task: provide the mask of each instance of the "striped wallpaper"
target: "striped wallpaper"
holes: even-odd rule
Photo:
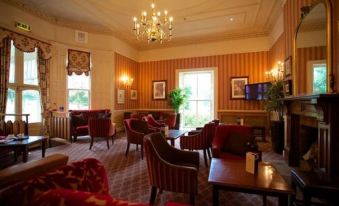
[[[269,52],[269,68],[271,69],[277,66],[277,62],[280,61],[284,61],[285,57],[285,37],[283,32],[280,37],[279,37],[271,48]]]
[[[167,100],[152,100],[152,80],[167,80],[167,85],[168,91],[175,88],[176,69],[185,69],[211,67],[217,67],[218,73],[218,110],[257,110],[261,109],[260,102],[255,101],[235,100],[230,100],[230,78],[240,76],[249,76],[249,83],[253,83],[265,81],[265,71],[267,70],[269,61],[269,51],[265,52],[258,52],[248,53],[232,54],[212,56],[187,58],[147,62],[141,62],[139,66],[139,79],[138,83],[139,97],[139,107],[145,109],[170,109]]]
[[[123,104],[117,104],[117,98],[115,98],[115,110],[135,109],[138,108],[138,100],[131,100],[130,97],[130,93],[131,89],[134,89],[138,91],[137,85],[139,77],[138,76],[138,71],[139,63],[133,60],[121,55],[117,53],[115,53],[115,81],[116,89],[115,94],[117,94],[117,89],[121,89],[125,90],[125,103]],[[128,86],[122,84],[120,80],[120,79],[122,75],[126,75],[134,79],[132,85]]]

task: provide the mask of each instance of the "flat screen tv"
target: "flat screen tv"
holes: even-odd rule
[[[267,93],[268,89],[271,84],[270,82],[262,82],[264,83],[246,84],[245,87],[245,99],[248,100],[265,100],[269,97],[267,97]]]

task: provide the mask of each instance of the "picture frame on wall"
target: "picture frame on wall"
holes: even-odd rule
[[[137,90],[130,90],[130,99],[133,100],[137,100]]]
[[[283,83],[283,88],[284,94],[285,96],[289,96],[292,95],[292,80],[285,80]]]
[[[284,64],[284,78],[288,78],[291,77],[292,73],[292,58],[290,55],[289,57],[285,59]]]
[[[117,92],[117,104],[124,104],[125,102],[125,90],[122,89],[118,89]]]
[[[245,85],[248,84],[248,76],[243,76],[241,77],[231,77],[231,99],[245,99]]]
[[[166,98],[166,93],[167,89],[166,80],[155,80],[154,82],[153,80],[152,89],[152,94],[153,100],[165,100]]]

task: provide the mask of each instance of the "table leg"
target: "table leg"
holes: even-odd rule
[[[217,186],[213,186],[213,206],[218,206],[219,204],[219,191]]]
[[[23,158],[23,162],[27,162],[28,158],[28,145],[25,145],[22,149],[23,153],[22,156],[23,154],[22,160]]]
[[[266,206],[267,204],[267,196],[265,195],[263,195],[263,206]]]
[[[41,146],[42,148],[42,156],[44,159],[45,155],[46,145],[46,140],[42,140]]]
[[[279,198],[279,204],[277,205],[281,206],[285,206],[288,205],[288,195],[286,194],[282,195],[280,195]]]

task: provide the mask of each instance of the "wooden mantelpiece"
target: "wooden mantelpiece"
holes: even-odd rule
[[[339,94],[335,93],[336,94],[322,94],[306,96],[297,96],[284,98],[285,112],[285,140],[284,157],[290,166],[299,166],[301,158],[303,154],[303,149],[305,141],[304,139],[315,134],[318,143],[318,153],[317,164],[319,169],[330,175],[339,174]],[[315,133],[312,130],[318,131]]]

